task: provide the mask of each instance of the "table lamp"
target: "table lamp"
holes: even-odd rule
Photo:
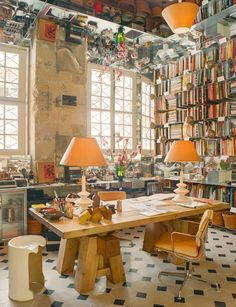
[[[187,188],[186,190],[186,185],[183,181],[183,163],[190,162],[200,162],[200,157],[197,152],[195,148],[194,143],[188,140],[181,140],[177,141],[174,141],[164,161],[165,162],[177,162],[181,163],[180,178],[180,183],[176,184],[178,188],[173,191],[177,194],[176,195],[173,199],[174,201],[183,202],[189,201],[188,197],[184,196],[189,192]]]
[[[107,166],[107,163],[100,148],[99,147],[97,142],[95,138],[87,137],[73,137],[64,154],[60,162],[60,165],[68,166],[81,167],[83,171],[82,176],[82,191],[77,194],[81,197],[77,202],[79,205],[81,210],[86,210],[91,203],[92,205],[92,200],[87,197],[91,194],[86,191],[86,175],[85,177],[86,168],[90,166],[95,166],[102,167]]]

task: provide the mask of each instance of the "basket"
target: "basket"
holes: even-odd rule
[[[225,227],[231,229],[235,229],[236,227],[236,214],[229,212],[231,211],[227,211],[222,214],[224,222]]]
[[[224,222],[222,214],[224,212],[220,211],[217,211],[219,212],[214,212],[213,215],[212,223],[213,225],[222,226],[224,225]]]

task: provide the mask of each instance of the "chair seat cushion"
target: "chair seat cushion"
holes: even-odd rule
[[[175,252],[175,253],[185,255],[189,257],[193,257],[193,258],[197,257],[199,253],[199,249],[196,244],[196,240],[195,237],[184,236],[176,237],[175,238],[175,250],[173,251],[172,246],[171,235],[172,234],[168,232],[164,232],[156,242],[155,246],[157,250],[163,250],[169,252]]]

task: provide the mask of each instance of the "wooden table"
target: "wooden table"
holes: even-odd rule
[[[117,283],[125,281],[125,275],[119,248],[119,239],[113,236],[109,236],[106,234],[117,230],[144,225],[147,225],[147,234],[145,234],[144,249],[148,251],[150,248],[149,238],[152,237],[151,233],[156,231],[154,225],[161,222],[172,221],[180,218],[184,218],[202,214],[206,209],[219,210],[224,210],[229,208],[229,204],[215,201],[211,205],[205,204],[196,208],[191,208],[181,207],[171,200],[163,201],[162,207],[166,207],[166,209],[177,210],[173,212],[169,212],[153,216],[145,216],[138,211],[139,202],[130,201],[126,200],[123,204],[123,209],[122,213],[117,213],[112,216],[112,220],[104,220],[99,224],[90,223],[85,225],[80,225],[76,216],[72,219],[62,218],[58,221],[53,222],[46,219],[42,215],[31,208],[29,212],[33,217],[52,231],[61,237],[61,241],[60,246],[57,264],[57,271],[64,274],[73,272],[75,259],[79,250],[78,261],[79,264],[75,276],[75,289],[81,293],[85,293],[93,289],[96,277],[105,275],[110,276],[113,283]]]

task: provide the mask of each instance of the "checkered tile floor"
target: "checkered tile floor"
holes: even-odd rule
[[[127,281],[122,284],[118,284],[114,285],[104,278],[97,279],[94,290],[86,295],[81,295],[74,290],[73,285],[73,276],[60,276],[55,269],[57,252],[44,252],[44,270],[46,281],[46,290],[36,295],[34,301],[26,303],[17,303],[11,302],[8,298],[8,279],[7,254],[5,248],[0,247],[0,307],[18,306],[27,307],[46,307],[50,306],[59,307],[70,307],[74,306],[79,307],[92,307],[116,306],[139,307],[183,306],[196,307],[200,306],[205,307],[236,307],[236,234],[220,230],[210,229],[206,249],[207,259],[199,263],[194,263],[195,272],[204,278],[220,284],[220,292],[216,292],[215,288],[197,281],[189,280],[185,286],[183,292],[184,300],[181,304],[174,301],[181,281],[172,277],[163,277],[161,282],[157,279],[158,272],[162,270],[183,270],[183,266],[176,266],[156,256],[152,256],[142,250],[142,243],[144,232],[143,226],[138,228],[125,230],[120,232],[120,236],[124,236],[133,240],[136,246],[132,247],[127,247],[128,241],[121,241],[122,249],[122,255],[125,268]]]

